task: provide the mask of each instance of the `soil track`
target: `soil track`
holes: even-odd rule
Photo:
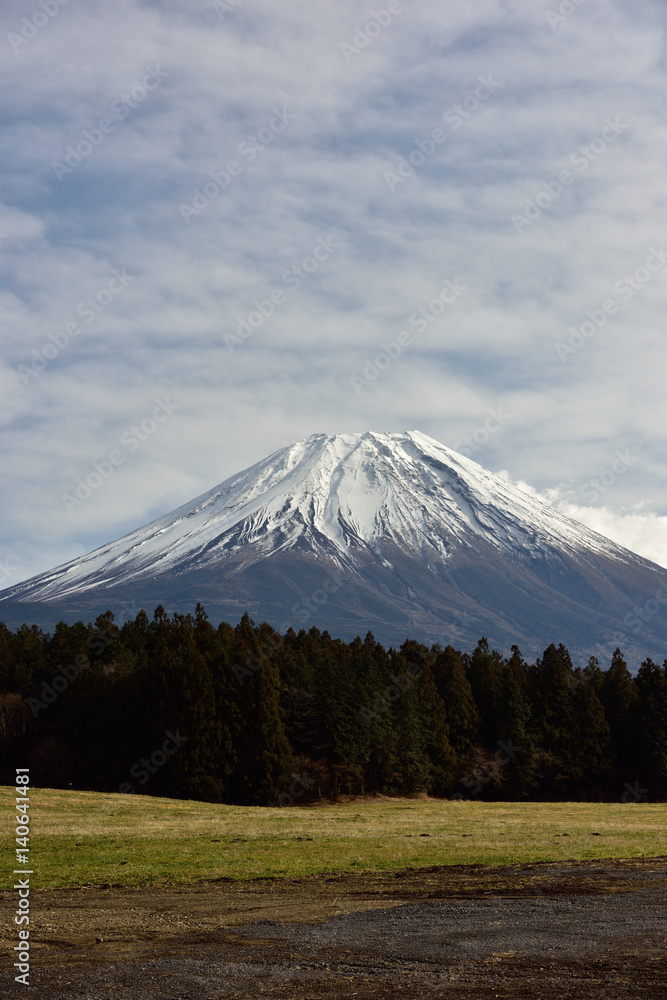
[[[71,998],[131,1000],[216,1000],[265,996],[291,1000],[358,997],[468,1000],[542,998],[663,1000],[667,995],[667,858],[629,861],[577,862],[500,867],[460,866],[381,874],[355,874],[254,882],[208,882],[190,886],[131,889],[109,887],[35,892],[32,902],[31,941],[35,943],[29,995],[36,1000]],[[25,987],[14,984],[4,972],[3,996],[26,996]],[[13,928],[4,926],[5,955],[16,942]],[[14,893],[2,893],[7,913]]]

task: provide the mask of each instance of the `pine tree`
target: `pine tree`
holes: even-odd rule
[[[488,640],[484,637],[479,640],[471,656],[465,655],[463,659],[475,704],[480,716],[480,740],[485,748],[495,750],[501,735],[499,727],[499,721],[501,705],[502,671],[502,658],[498,652],[489,650]]]
[[[400,653],[391,656],[390,665],[392,682],[396,689],[397,695],[393,702],[393,713],[392,726],[394,737],[394,757],[397,774],[397,789],[403,795],[412,795],[424,791],[429,787],[430,763],[427,752],[429,741],[429,727],[424,715],[425,700],[422,695],[422,678],[412,673],[405,658]]]
[[[238,763],[230,780],[230,786],[238,801],[248,804],[267,804],[278,799],[288,791],[294,766],[293,755],[285,732],[280,704],[280,681],[278,670],[261,647],[254,625],[246,613],[235,630],[237,642],[241,644],[240,655],[245,655],[252,668],[248,674],[238,677],[240,688],[239,702],[242,725],[238,740]]]
[[[620,789],[630,779],[641,780],[639,712],[639,694],[636,683],[629,671],[620,649],[614,651],[609,669],[604,673],[598,694],[605,710],[605,716],[610,726],[613,762]]]
[[[223,786],[220,725],[217,717],[213,679],[205,659],[197,648],[192,618],[175,614],[171,620],[159,606],[149,629],[149,668],[144,681],[152,691],[145,737],[148,744],[144,756],[151,760],[154,753],[162,760],[164,740],[170,740],[170,747],[177,743],[177,749],[152,772],[146,788],[152,793],[217,801],[222,800]]]
[[[438,656],[433,668],[433,674],[438,692],[444,704],[448,722],[450,742],[460,761],[469,756],[480,741],[480,718],[469,681],[466,675],[461,656],[454,648],[448,645]]]
[[[636,682],[640,698],[639,720],[641,736],[640,751],[640,767],[652,798],[660,798],[667,794],[667,660],[662,669],[649,658],[642,663],[637,675]]]
[[[429,661],[424,663],[420,669],[420,679],[419,688],[421,697],[422,717],[425,721],[426,735],[426,751],[430,765],[428,790],[435,796],[449,796],[454,789],[458,764],[457,756],[449,740],[449,726],[445,704],[438,691],[433,672],[433,667],[440,649],[431,652]]]

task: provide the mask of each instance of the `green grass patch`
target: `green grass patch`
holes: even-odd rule
[[[189,883],[204,879],[247,879],[296,877],[319,873],[397,870],[435,865],[524,863],[548,861],[667,856],[667,804],[495,803],[392,799],[366,800],[343,805],[293,808],[250,808],[140,796],[43,789],[30,789],[32,886],[38,888],[109,884],[126,886]],[[13,886],[15,861],[13,834],[14,788],[0,787],[4,889]]]

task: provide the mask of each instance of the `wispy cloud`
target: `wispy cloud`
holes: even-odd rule
[[[664,32],[667,12],[659,5],[583,3],[553,28],[549,2],[404,0],[379,29],[367,27],[388,4],[298,0],[176,4],[169,0],[73,0],[34,22],[41,5],[8,0],[0,12],[0,114],[0,267],[2,457],[0,553],[17,579],[50,567],[179,504],[288,441],[319,430],[420,428],[451,446],[481,430],[490,411],[512,414],[500,432],[478,442],[473,458],[544,490],[571,482],[574,508],[592,509],[576,490],[608,467],[617,448],[637,454],[637,462],[593,508],[625,511],[626,539],[663,559],[658,529],[667,513],[663,442],[665,267],[625,300],[614,288],[667,242]],[[132,421],[169,392],[179,403],[178,420],[171,421],[70,517],[59,499],[94,461],[104,461]],[[429,302],[445,278],[459,275],[468,287],[451,321],[433,324],[360,394],[350,388],[350,376],[394,341],[417,304]],[[336,241],[336,250],[232,352],[224,339],[311,254],[323,235]],[[86,324],[76,310],[105,291],[115,270],[134,279]],[[564,364],[556,350],[602,308],[606,318]],[[38,357],[48,362],[37,375],[24,376]],[[518,231],[511,217],[536,217]]]

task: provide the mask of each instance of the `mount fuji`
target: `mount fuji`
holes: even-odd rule
[[[212,619],[236,621],[246,609],[257,622],[265,620],[281,630],[317,627],[347,639],[371,630],[380,641],[399,645],[406,637],[469,648],[483,635],[504,652],[515,642],[526,655],[537,655],[551,642],[563,642],[580,661],[593,654],[606,661],[617,644],[634,663],[648,655],[661,660],[667,655],[667,571],[607,539],[418,431],[398,433],[317,434],[280,450],[176,510],[84,556],[0,592],[0,616],[8,625],[28,621],[48,626],[59,620],[90,619],[106,609],[152,610],[160,603],[169,611],[189,612],[201,601]]]

